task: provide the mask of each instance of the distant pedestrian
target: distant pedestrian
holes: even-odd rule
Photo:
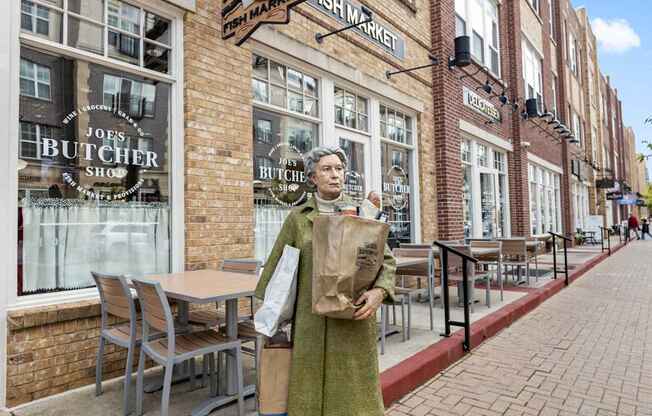
[[[644,241],[646,234],[652,238],[652,234],[650,234],[650,225],[647,219],[645,218],[642,219],[641,232],[641,237]]]
[[[628,220],[628,239],[630,236],[630,232],[633,230],[637,237],[637,239],[640,239],[640,236],[638,232],[639,227],[639,223],[637,217],[633,214],[635,213],[631,213]]]

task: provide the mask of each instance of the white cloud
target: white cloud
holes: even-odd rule
[[[640,38],[626,19],[618,19],[606,20],[599,18],[595,18],[592,23],[593,31],[597,38],[600,45],[606,52],[623,53],[633,48],[640,46]]]

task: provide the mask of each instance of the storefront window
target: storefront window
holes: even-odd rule
[[[365,155],[364,148],[364,144],[343,138],[340,138],[339,146],[343,149],[347,156],[348,162],[347,169],[345,174],[344,189],[345,193],[353,198],[354,201],[360,202],[366,197],[365,190],[365,165],[364,161]]]
[[[357,95],[336,86],[335,89],[335,124],[363,131],[368,132],[369,128],[368,121],[368,99]]]
[[[400,143],[409,144],[409,145],[413,144],[413,135],[412,118],[401,112],[382,105],[380,107],[380,119],[381,137]]]
[[[21,48],[21,62],[31,62],[36,71],[36,95],[27,86],[20,96],[18,210],[18,295],[67,290],[94,286],[90,271],[120,274],[141,274],[170,272],[170,136],[170,85],[89,62],[39,52],[35,49]],[[107,79],[120,80],[118,90],[108,87]],[[108,96],[114,97],[114,101],[125,105],[106,105]],[[48,77],[38,75],[39,68],[48,73]],[[48,86],[46,95],[40,83]]]
[[[21,0],[21,27],[22,31],[59,43],[65,42],[62,33],[66,33],[67,45],[81,50],[116,59],[138,66],[164,73],[169,73],[171,53],[170,21],[153,13],[120,0],[72,0],[68,1],[58,0],[48,0],[48,6],[27,0]],[[105,15],[105,1],[107,1]],[[105,32],[107,37],[105,46]]]
[[[272,105],[288,111],[315,117],[319,117],[319,105],[318,82],[315,78],[301,72],[258,55],[253,54],[252,65],[253,72],[252,87],[255,101]]]
[[[303,155],[318,145],[318,124],[285,115],[254,108],[253,117],[254,179],[255,253],[257,259],[264,260],[270,252],[283,223],[291,208],[305,202],[308,192],[304,170]]]
[[[530,194],[530,207],[531,235],[540,235],[550,231],[559,232],[561,229],[561,220],[559,191],[560,175],[541,167],[530,164],[528,169],[530,186],[529,190]]]
[[[471,238],[473,231],[473,223],[472,176],[471,153],[470,149],[471,145],[468,140],[461,140],[461,155],[463,174],[463,210],[464,232],[465,238]]]

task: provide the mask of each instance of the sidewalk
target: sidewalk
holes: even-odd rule
[[[467,356],[405,397],[387,411],[386,416],[459,415],[561,415],[652,415],[652,255],[652,241],[635,241],[595,267],[565,290],[550,298],[529,314],[475,349]]]

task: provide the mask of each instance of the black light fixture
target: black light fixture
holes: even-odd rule
[[[575,136],[571,135],[571,137],[569,141],[569,143],[574,144],[580,143],[579,142],[579,141]]]
[[[493,89],[492,84],[491,86],[490,81],[487,77],[487,79],[484,84],[479,87],[476,87],[476,91],[477,90],[481,88],[485,93],[490,94],[492,93]]]
[[[398,74],[412,71],[429,67],[433,66],[439,63],[439,60],[435,56],[429,55],[429,60],[430,58],[431,62],[432,63],[419,66],[401,70],[395,71],[386,71],[385,75],[388,80],[391,76],[394,75]]]
[[[555,115],[552,113],[548,111],[545,111],[544,114],[541,115],[542,118],[549,118],[548,124],[549,122],[549,125],[552,121],[556,120]]]
[[[498,97],[498,98],[501,104],[501,106],[504,106],[508,104],[509,100],[507,96],[506,97],[505,92],[504,88],[502,92]]]
[[[472,61],[471,59],[470,40],[470,36],[460,36],[454,39],[454,43],[455,53],[454,57],[449,57],[448,62],[449,70],[456,66],[459,67],[464,67],[470,65]]]
[[[367,17],[366,19],[361,21],[339,29],[326,34],[316,33],[315,38],[316,42],[321,44],[323,41],[323,39],[330,36],[350,29],[373,21],[373,13],[370,9],[363,5],[361,8],[362,13]]]
[[[524,113],[524,117],[527,118],[536,118],[541,116],[539,112],[539,103],[537,98],[531,98],[526,100],[526,108]]]

